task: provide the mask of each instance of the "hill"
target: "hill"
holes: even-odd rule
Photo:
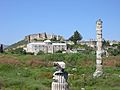
[[[13,49],[13,50],[18,48],[22,48],[26,46],[28,42],[26,40],[22,40],[9,46],[4,50],[9,50]]]

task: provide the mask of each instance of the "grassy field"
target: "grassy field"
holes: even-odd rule
[[[52,62],[55,61],[63,61],[67,64],[66,69],[70,75],[68,81],[70,88],[70,90],[80,90],[80,88],[85,87],[86,89],[87,90],[120,90],[120,56],[116,56],[104,57],[103,59],[104,63],[104,73],[102,77],[96,78],[97,79],[92,78],[92,75],[95,70],[95,55],[77,54],[44,54],[35,56],[31,55],[17,55],[4,54],[0,54],[0,85],[2,89],[3,90],[51,90],[52,75],[55,70],[52,65]]]

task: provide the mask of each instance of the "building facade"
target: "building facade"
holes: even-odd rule
[[[27,44],[27,47],[23,49],[27,52],[36,53],[37,53],[41,51],[43,51],[45,53],[54,53],[60,50],[61,51],[66,51],[67,49],[67,44],[65,43],[53,43],[49,40],[47,40],[43,42],[34,42]]]

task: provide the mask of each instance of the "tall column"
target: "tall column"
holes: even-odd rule
[[[96,26],[96,32],[97,44],[96,57],[96,70],[93,75],[93,77],[98,77],[102,75],[103,74],[102,61],[102,23],[103,23],[100,18],[98,21],[97,19]]]
[[[69,90],[68,87],[67,79],[68,77],[68,73],[64,71],[65,65],[65,63],[63,62],[54,62],[54,66],[56,66],[57,70],[53,75],[53,79],[52,86],[51,90]]]

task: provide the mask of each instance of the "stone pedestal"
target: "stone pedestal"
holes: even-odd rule
[[[52,90],[68,90],[68,83],[62,83],[52,82]]]
[[[65,63],[63,62],[56,62],[54,63],[57,69],[57,70],[53,75],[52,89],[50,90],[69,90],[68,87],[67,79],[68,77],[68,73],[64,71],[65,65]]]

